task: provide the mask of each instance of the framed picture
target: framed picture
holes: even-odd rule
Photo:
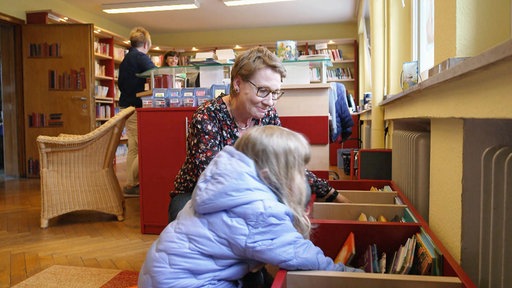
[[[409,88],[417,84],[418,82],[418,61],[413,61],[409,62],[404,62],[403,65],[401,79],[401,86],[404,90]]]

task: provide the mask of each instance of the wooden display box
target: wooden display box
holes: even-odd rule
[[[343,272],[321,271],[311,271],[289,272],[280,271],[277,279],[278,281],[273,284],[272,288],[284,287],[303,288],[315,287],[330,288],[372,287],[389,288],[399,288],[403,287],[428,288],[440,287],[447,288],[464,287],[459,278],[455,277],[426,276],[408,275],[384,274]]]
[[[396,191],[389,192],[383,191],[376,191],[354,190],[339,190],[338,192],[349,199],[354,203],[362,203],[385,204],[395,204],[395,198],[397,195]]]
[[[344,220],[348,220],[357,221],[357,220],[361,213],[365,213],[368,217],[373,216],[376,218],[381,215],[387,218],[389,222],[396,215],[401,218],[405,216],[405,211],[406,205],[386,204],[352,203],[336,203],[314,202],[312,209],[312,218],[317,219]]]
[[[443,252],[442,268],[443,276],[429,276],[371,273],[330,272],[322,271],[300,271],[288,272],[284,270],[279,270],[276,276],[272,288],[280,288],[291,287],[295,288],[306,287],[437,287],[475,287],[459,266],[442,246],[435,242],[437,247]],[[334,258],[351,231],[355,234],[356,254],[350,265],[359,268],[364,261],[363,256],[367,247],[372,244],[377,244],[379,254],[383,252],[387,255],[391,255],[412,236],[416,233],[421,231],[422,225],[418,223],[408,223],[350,222],[312,219],[313,230],[311,236],[311,240],[324,251],[325,255]]]
[[[310,239],[314,244],[322,249],[325,255],[334,259],[351,232],[354,234],[356,253],[349,266],[360,267],[364,264],[364,254],[369,245],[375,244],[378,250],[378,254],[385,253],[391,259],[400,246],[405,244],[410,237],[423,230],[431,238],[433,243],[442,255],[441,266],[442,276],[428,276],[395,274],[361,273],[323,271],[294,271],[278,270],[271,288],[334,287],[416,287],[476,287],[467,275],[449,253],[393,181],[389,180],[336,180],[329,182],[331,186],[337,189],[362,190],[357,193],[368,193],[368,198],[357,199],[357,203],[346,204],[334,203],[311,202],[312,208],[312,231]],[[340,218],[349,218],[359,214],[352,211],[356,208],[363,209],[370,213],[385,212],[380,209],[392,209],[393,205],[396,210],[412,214],[417,222],[406,223],[400,222],[370,222],[348,221]],[[367,203],[374,193],[387,193],[385,192],[370,192],[370,187],[383,188],[388,185],[406,205]]]
[[[398,191],[400,190],[394,182],[390,180],[332,180],[328,182],[332,187],[338,190],[361,190],[370,191],[371,188],[374,187],[381,189],[385,186],[390,186],[392,191]]]

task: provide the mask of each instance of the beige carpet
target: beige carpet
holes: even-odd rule
[[[12,287],[21,288],[29,287],[50,288],[89,288],[112,287],[136,287],[137,276],[137,272],[112,269],[91,268],[70,266],[54,265],[38,273],[14,286]]]

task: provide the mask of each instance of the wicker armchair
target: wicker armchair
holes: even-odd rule
[[[114,159],[122,131],[127,118],[135,112],[135,108],[131,107],[125,109],[94,130],[84,135],[76,135],[62,134],[58,136],[38,136],[36,141],[38,145],[40,160],[41,194],[41,228],[47,228],[50,219],[63,214],[75,211],[91,210],[116,215],[119,221],[124,221],[124,197],[114,169]]]

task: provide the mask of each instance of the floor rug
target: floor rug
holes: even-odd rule
[[[134,271],[111,269],[81,267],[57,265],[54,265],[30,277],[12,287],[21,288],[33,288],[37,287],[42,288],[120,288],[137,287],[138,272]]]

